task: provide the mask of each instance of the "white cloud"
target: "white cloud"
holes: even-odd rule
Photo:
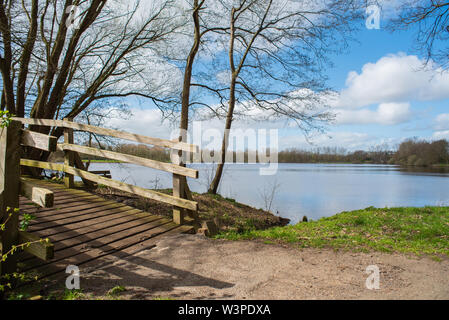
[[[378,106],[377,110],[363,109],[359,110],[345,109],[335,110],[337,115],[336,120],[337,124],[370,124],[393,125],[408,121],[411,118],[410,103],[383,103]]]
[[[113,118],[108,120],[108,126],[121,129],[121,130],[133,133],[164,139],[169,139],[171,133],[178,125],[168,123],[168,121],[162,122],[162,114],[160,110],[156,109],[149,109],[131,108],[130,110],[132,114],[129,118],[125,119],[121,118]]]
[[[431,137],[436,140],[445,139],[449,140],[449,130],[443,130],[445,131],[440,131],[434,132],[433,136]]]
[[[449,130],[449,114],[441,114],[437,116],[435,120],[435,130],[443,131],[444,130]]]
[[[443,71],[430,63],[427,67],[423,67],[423,61],[416,56],[400,53],[383,57],[375,63],[368,63],[363,66],[361,72],[352,71],[348,74],[346,82],[346,88],[342,90],[339,97],[333,103],[335,107],[350,108],[356,108],[376,104],[416,100],[421,101],[441,100],[449,97],[449,73]]]

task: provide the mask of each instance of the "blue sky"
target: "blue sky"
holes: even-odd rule
[[[287,128],[282,124],[277,124],[280,138],[280,149],[292,147],[305,148],[332,146],[344,147],[349,150],[366,149],[383,144],[393,148],[406,138],[417,137],[427,139],[449,138],[449,73],[442,73],[436,70],[438,66],[434,65],[424,70],[421,67],[423,57],[414,50],[415,30],[392,33],[383,28],[381,20],[380,30],[363,28],[353,36],[357,41],[351,43],[346,53],[331,57],[335,67],[328,70],[329,86],[339,92],[341,97],[335,103],[333,110],[337,115],[336,123],[328,126],[326,133],[314,135],[308,142],[301,131],[296,127]],[[113,125],[126,130],[163,138],[170,138],[167,124],[161,125],[157,110],[145,108],[130,99],[133,113],[132,126],[130,121],[118,120],[113,121]],[[208,123],[209,126],[222,127],[224,123],[218,121]],[[266,123],[266,128],[272,128],[273,124]],[[262,123],[257,127],[265,127]]]
[[[392,148],[406,138],[417,137],[426,139],[449,138],[449,112],[447,95],[443,92],[431,93],[424,99],[417,98],[413,93],[407,95],[406,91],[398,97],[386,102],[400,103],[408,106],[408,111],[403,118],[399,118],[389,123],[378,123],[361,119],[347,120],[342,124],[329,125],[327,135],[333,139],[322,138],[312,139],[314,146],[339,146],[351,149],[368,149],[377,145],[386,144]],[[379,30],[362,28],[354,37],[358,41],[352,43],[347,53],[331,57],[335,66],[328,72],[330,86],[337,91],[341,91],[347,89],[346,81],[350,72],[355,72],[359,75],[363,73],[362,69],[368,64],[377,64],[384,59],[390,57],[391,62],[402,60],[424,59],[414,48],[415,34],[413,30],[392,33],[381,27]],[[382,100],[380,97],[378,102],[365,105],[354,110],[368,110],[372,112],[366,116],[373,115]],[[289,142],[284,146],[290,146],[295,139],[296,134],[295,130],[288,129],[281,133]],[[433,76],[441,75],[438,71],[433,72],[429,71],[422,76],[423,82],[430,82]],[[403,70],[406,75],[408,70],[402,66],[398,71]],[[417,77],[421,77],[419,70],[417,70]],[[298,145],[307,147],[303,142]],[[369,85],[377,79],[373,78]],[[397,90],[401,90],[399,83]],[[392,87],[396,85],[393,80]],[[378,122],[383,122],[380,118]]]

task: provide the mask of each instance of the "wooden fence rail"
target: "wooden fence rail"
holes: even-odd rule
[[[145,166],[151,168],[176,174],[188,177],[194,178],[198,178],[198,170],[196,170],[177,165],[166,163],[136,156],[129,155],[106,150],[102,150],[90,147],[71,144],[58,144],[57,149],[61,151],[72,151],[88,155],[96,156],[105,158],[113,160],[121,161],[138,165]]]
[[[44,126],[51,127],[61,127],[75,130],[88,132],[100,135],[108,136],[140,143],[178,150],[194,153],[199,153],[199,147],[195,145],[189,144],[182,142],[149,137],[145,136],[107,128],[103,128],[85,124],[82,124],[67,120],[36,119],[26,118],[21,118],[13,117],[12,119],[28,125]]]

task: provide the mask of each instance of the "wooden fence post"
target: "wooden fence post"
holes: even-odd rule
[[[181,175],[173,174],[173,196],[179,198],[184,198],[184,182]],[[173,220],[175,224],[181,225],[184,223],[185,213],[185,209],[175,206],[173,209]],[[182,165],[182,151],[178,150],[173,150],[171,155],[172,163],[178,165]]]
[[[0,237],[0,251],[4,253],[8,252],[13,246],[18,244],[19,238],[19,232],[18,228],[19,220],[19,215],[13,211],[19,207],[20,179],[20,155],[21,123],[17,121],[11,121],[8,127],[0,128],[0,222],[3,223],[8,219],[5,228]],[[16,271],[17,260],[16,255],[12,255],[7,258],[5,262],[0,262],[0,275],[12,273]],[[12,216],[9,218],[8,217],[11,212]]]
[[[64,165],[67,166],[73,167],[74,165],[74,156],[72,151],[65,150],[64,153]],[[64,128],[64,143],[69,144],[73,144],[74,140],[73,129],[69,128]],[[74,186],[74,176],[71,174],[65,173],[64,181],[65,187],[69,188],[73,188]],[[64,121],[72,121],[72,119],[66,118],[65,117]]]

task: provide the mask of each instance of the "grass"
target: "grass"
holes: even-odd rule
[[[240,233],[233,231],[220,234],[216,237],[230,240],[259,239],[267,243],[277,243],[292,244],[301,247],[324,248],[330,248],[357,251],[376,251],[410,253],[418,255],[428,254],[437,259],[440,255],[449,256],[449,207],[399,208],[380,209],[372,207],[361,210],[342,213],[315,221],[282,227],[276,227],[265,230],[251,230]]]
[[[109,290],[107,294],[108,296],[115,297],[126,291],[126,288],[122,286],[115,286],[115,287]]]
[[[58,300],[82,300],[86,299],[86,295],[83,293],[81,289],[77,290],[72,290],[66,289],[62,295]]]

